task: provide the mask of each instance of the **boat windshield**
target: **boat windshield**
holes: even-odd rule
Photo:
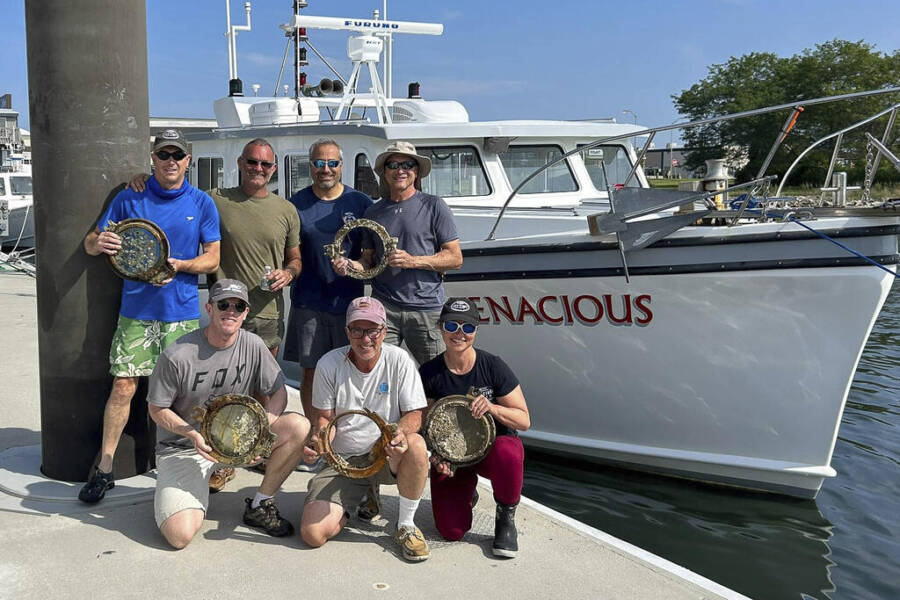
[[[10,179],[10,187],[13,195],[33,195],[32,180],[31,176],[12,176]]]
[[[563,154],[559,146],[528,145],[530,146],[510,146],[507,151],[499,154],[500,159],[509,179],[510,185],[514,188],[537,169],[558,158]],[[566,160],[544,171],[525,185],[518,193],[523,194],[570,192],[578,190],[578,186]]]
[[[613,188],[621,187],[632,168],[632,164],[623,146],[615,145],[604,145],[581,152],[583,161],[595,188],[599,191],[608,191],[601,162],[605,163],[605,169]],[[640,187],[640,183],[635,176],[628,183],[627,187]]]
[[[491,194],[491,188],[476,149],[472,146],[467,147],[420,147],[419,152],[431,159],[432,165],[431,173],[426,178],[422,180],[423,192],[441,197],[458,197],[483,196]]]

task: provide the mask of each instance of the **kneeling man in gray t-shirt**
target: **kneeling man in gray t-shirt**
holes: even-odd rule
[[[310,425],[306,418],[296,413],[284,413],[287,401],[283,374],[262,339],[240,328],[249,311],[247,286],[237,280],[221,279],[211,289],[206,309],[210,318],[209,326],[182,336],[165,350],[150,377],[148,397],[150,417],[158,424],[157,466],[158,470],[154,507],[157,524],[170,546],[179,549],[188,545],[203,523],[209,496],[208,481],[217,464],[198,429],[199,424],[192,414],[194,408],[201,407],[210,399],[225,394],[244,394],[260,399],[266,410],[270,427],[277,438],[256,496],[245,500],[244,523],[278,537],[293,534],[293,525],[281,517],[272,498],[300,460]]]

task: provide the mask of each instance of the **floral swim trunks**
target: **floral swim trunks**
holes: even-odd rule
[[[166,347],[183,335],[199,327],[199,319],[171,322],[132,319],[119,315],[117,328],[112,341],[109,354],[110,374],[117,377],[128,377],[149,376],[152,372],[159,356]]]

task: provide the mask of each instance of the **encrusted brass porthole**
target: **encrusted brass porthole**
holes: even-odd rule
[[[238,394],[227,394],[209,400],[204,408],[196,407],[192,414],[200,423],[200,433],[212,450],[209,454],[219,462],[231,466],[246,466],[252,463],[255,457],[269,457],[277,436],[271,432],[266,411],[258,401],[250,396]]]
[[[347,276],[357,279],[370,279],[382,273],[387,265],[387,257],[389,253],[397,249],[398,239],[391,236],[383,226],[375,221],[368,219],[356,219],[349,222],[336,232],[334,242],[324,246],[324,253],[333,260],[344,255],[343,242],[351,230],[360,227],[364,227],[373,231],[381,241],[383,250],[379,261],[369,269],[359,270],[348,267]]]
[[[381,470],[387,460],[386,447],[397,433],[397,425],[386,423],[380,415],[368,409],[343,411],[331,419],[327,425],[323,427],[318,436],[318,452],[339,474],[352,478],[363,478],[371,476]],[[338,420],[352,415],[362,415],[372,420],[379,428],[380,434],[368,454],[357,457],[351,457],[349,461],[335,452],[332,447],[331,442],[332,431]]]
[[[134,218],[117,222],[109,221],[105,229],[118,235],[121,239],[121,247],[115,255],[108,255],[108,261],[114,272],[124,279],[158,284],[174,276],[175,272],[168,262],[169,254],[169,243],[163,231],[152,221]]]

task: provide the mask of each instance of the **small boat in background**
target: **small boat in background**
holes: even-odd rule
[[[0,245],[5,250],[31,250],[34,246],[34,220],[31,163],[31,154],[27,151],[25,142],[18,124],[18,112],[12,109],[11,94],[5,94],[0,97]]]

